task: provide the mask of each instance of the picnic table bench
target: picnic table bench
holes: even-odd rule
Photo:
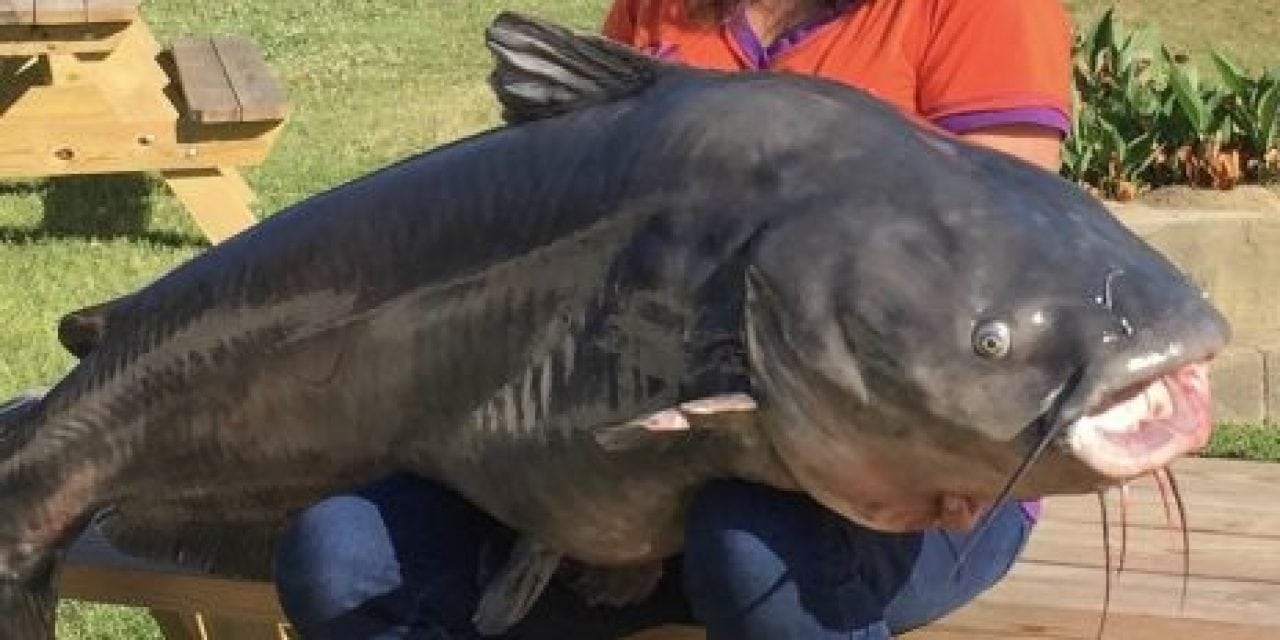
[[[1187,504],[1191,548],[1190,573],[1185,608],[1179,606],[1182,577],[1181,535],[1170,531],[1153,482],[1137,482],[1131,495],[1124,571],[1114,578],[1105,638],[1132,640],[1221,638],[1256,640],[1280,638],[1280,501],[1273,498],[1280,487],[1280,464],[1191,459],[1174,466]],[[1006,579],[975,602],[934,625],[905,636],[907,640],[969,640],[997,638],[1095,638],[1103,604],[1104,560],[1098,503],[1095,497],[1050,498],[1027,551]],[[151,608],[170,640],[281,640],[290,637],[271,585],[178,572],[118,555],[99,541],[84,540],[73,550],[61,584],[64,597]],[[628,640],[699,640],[702,634],[694,628],[669,628],[643,633]],[[1112,556],[1118,565],[1120,546],[1120,518],[1112,500]]]
[[[131,172],[158,172],[210,242],[218,242],[255,222],[250,206],[254,194],[237,170],[263,162],[289,113],[285,92],[265,64],[263,55],[252,41],[238,36],[184,37],[162,50],[139,13],[138,0],[0,0],[0,179]]]

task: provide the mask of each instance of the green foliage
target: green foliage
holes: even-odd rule
[[[163,636],[156,622],[143,609],[131,607],[109,607],[67,600],[59,604],[57,640],[163,640]]]
[[[1064,173],[1075,180],[1090,185],[1108,197],[1124,197],[1133,177],[1147,170],[1156,157],[1158,140],[1149,127],[1161,111],[1162,101],[1151,79],[1152,60],[1149,51],[1155,35],[1149,27],[1121,34],[1112,14],[1109,10],[1095,24],[1076,39],[1073,70],[1076,110],[1072,131],[1064,150]]]
[[[1215,429],[1209,445],[1203,453],[1206,457],[1280,462],[1280,426],[1273,424],[1220,424]]]
[[[1251,163],[1245,167],[1246,173],[1255,175],[1261,179],[1273,179],[1280,176],[1280,106],[1280,67],[1273,68],[1256,78],[1247,75],[1229,59],[1214,51],[1212,58],[1225,87],[1222,111],[1226,114],[1231,138],[1237,141]]]
[[[1075,95],[1075,118],[1072,135],[1064,147],[1063,175],[1108,198],[1128,200],[1145,188],[1180,183],[1225,189],[1244,181],[1265,181],[1280,176],[1280,69],[1253,77],[1222,53],[1210,52],[1220,82],[1204,82],[1188,57],[1159,44],[1154,28],[1146,25],[1127,31],[1109,10],[1076,37],[1073,53],[1073,80]]]

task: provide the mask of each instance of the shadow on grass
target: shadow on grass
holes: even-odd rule
[[[108,237],[101,234],[73,234],[54,232],[41,228],[0,225],[0,243],[11,244],[26,244],[49,240],[64,240],[70,238],[92,239]],[[129,234],[117,234],[111,238],[122,238],[152,245],[177,249],[190,248],[203,248],[207,246],[206,239],[172,231],[143,231]]]
[[[205,238],[172,231],[153,231],[148,229],[152,221],[152,193],[158,184],[144,174],[115,174],[110,175],[66,176],[33,181],[0,184],[0,195],[36,195],[42,200],[43,216],[38,227],[0,226],[0,240],[11,243],[30,242],[53,239],[124,239],[177,248],[205,246]]]
[[[0,183],[0,196],[14,195],[18,196],[36,194],[42,193],[45,189],[45,184],[44,180],[7,181]]]
[[[53,235],[99,237],[130,236],[145,232],[151,221],[151,186],[146,176],[124,174],[103,176],[71,176],[52,178],[46,181],[42,196],[44,212],[41,228]]]

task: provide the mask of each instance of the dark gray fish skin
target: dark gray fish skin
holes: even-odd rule
[[[695,481],[732,470],[739,440],[710,433],[668,450],[602,451],[588,430],[725,388],[747,391],[731,286],[740,280],[742,249],[770,211],[767,198],[776,187],[753,172],[760,159],[730,131],[689,131],[707,118],[669,118],[670,101],[694,101],[708,89],[700,79],[680,76],[658,101],[628,101],[491,133],[416,157],[302,203],[194,259],[111,307],[101,341],[45,398],[36,428],[0,464],[0,576],[22,577],[26,564],[68,541],[82,513],[104,510],[108,533],[119,520],[161,525],[156,506],[171,505],[169,529],[187,531],[188,520],[254,511],[256,495],[306,498],[276,502],[275,518],[328,492],[405,467],[439,478],[520,529],[547,530],[546,540],[589,562],[642,559],[669,552],[677,543],[679,498]],[[203,549],[198,537],[182,543],[121,526],[116,536],[147,552],[160,547],[201,564],[235,564],[242,551],[225,538]],[[583,525],[554,531],[550,519]],[[721,185],[710,193],[698,183]]]
[[[860,520],[877,520],[889,529],[893,506],[945,492],[991,496],[988,487],[1006,477],[1026,450],[993,443],[1032,442],[1040,433],[1031,428],[1074,373],[1083,370],[1083,379],[1065,405],[1060,419],[1067,424],[1112,394],[1182,365],[1210,359],[1230,337],[1226,321],[1170,263],[1129,231],[1091,197],[1053,177],[1003,154],[963,145],[931,133],[899,133],[927,141],[933,153],[912,149],[914,141],[880,142],[895,172],[850,172],[847,188],[864,196],[795,217],[754,243],[751,287],[760,303],[748,309],[757,390],[785,417],[786,429],[764,429],[798,483],[832,508]],[[1022,497],[1086,491],[1114,482],[1057,449],[1019,486]],[[985,359],[974,353],[971,340],[976,328],[992,320],[1010,326],[1013,346],[1007,358]],[[832,494],[832,488],[861,482],[870,499]],[[867,476],[910,491],[875,492],[864,486]],[[903,515],[904,530],[920,526]]]
[[[1087,370],[1079,407],[1170,367],[1208,357],[1227,339],[1224,321],[1170,265],[1073,186],[1000,154],[969,147],[910,125],[890,108],[853,90],[814,79],[768,74],[725,75],[662,66],[576,43],[552,42],[508,59],[570,51],[591,76],[593,55],[611,59],[636,86],[423,154],[300,203],[109,306],[97,340],[78,341],[85,358],[13,426],[0,458],[0,638],[47,636],[40,573],[93,513],[107,536],[128,550],[231,573],[262,573],[269,559],[271,532],[316,497],[404,468],[435,478],[538,542],[590,565],[636,565],[678,550],[682,506],[689,492],[708,477],[734,475],[807,491],[848,516],[890,529],[881,485],[923,505],[942,493],[992,495],[1026,449],[1027,430],[1074,371]],[[600,447],[597,431],[689,400],[723,393],[752,393],[763,407],[752,419],[711,420],[682,437],[619,450]],[[1037,493],[1078,492],[1109,481],[1064,454],[1048,460],[1027,481]],[[973,327],[990,318],[1011,324],[1014,350],[998,362],[974,356]],[[515,71],[497,89],[523,86],[533,104],[571,104],[573,92],[541,92]]]

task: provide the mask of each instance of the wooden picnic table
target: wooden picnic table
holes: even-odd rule
[[[1188,459],[1175,466],[1187,505],[1191,547],[1189,580],[1185,609],[1178,606],[1182,580],[1181,537],[1166,528],[1165,515],[1152,482],[1135,483],[1129,511],[1125,570],[1115,578],[1105,638],[1129,640],[1228,638],[1236,640],[1280,639],[1280,502],[1273,497],[1280,484],[1280,464],[1198,459]],[[1046,639],[1095,639],[1103,604],[1104,560],[1098,505],[1095,497],[1050,498],[1025,554],[1005,580],[967,607],[932,626],[907,635],[907,640]],[[170,640],[280,640],[290,638],[271,585],[182,572],[118,555],[98,541],[87,540],[73,550],[61,584],[64,597],[152,608]],[[628,640],[700,640],[701,631],[691,628],[669,628],[637,635]],[[1112,553],[1118,565],[1120,516],[1112,505]]]
[[[204,234],[215,243],[251,225],[256,220],[250,209],[253,193],[237,169],[262,163],[288,115],[285,93],[268,69],[260,51],[250,40],[237,36],[185,37],[162,49],[139,13],[138,0],[0,0],[0,179],[131,172],[158,172]]]

